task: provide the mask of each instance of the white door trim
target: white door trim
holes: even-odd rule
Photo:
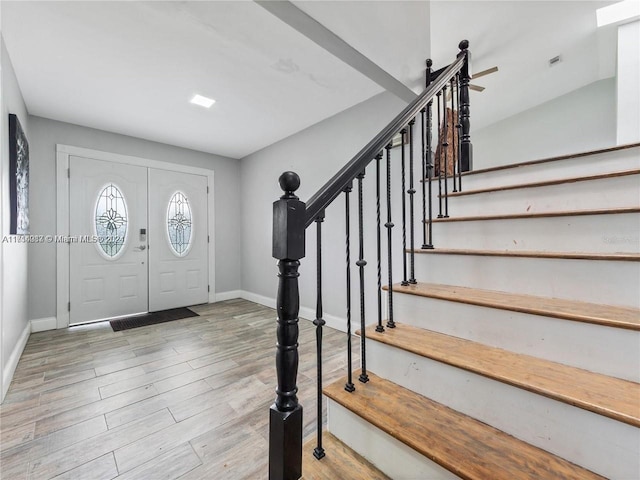
[[[208,272],[210,288],[208,298],[209,303],[215,302],[215,237],[214,233],[215,220],[214,197],[214,170],[131,156],[60,144],[56,144],[56,179],[57,199],[56,210],[57,214],[56,231],[58,238],[69,235],[69,183],[68,172],[70,155],[93,159],[179,172],[202,175],[207,177],[208,191],[208,235],[211,240],[208,244],[209,259]],[[61,242],[56,242],[56,306],[57,328],[67,328],[69,324],[69,316],[68,305],[70,297],[69,245]]]

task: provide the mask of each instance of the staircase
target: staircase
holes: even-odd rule
[[[276,399],[270,410],[269,471],[270,480],[383,478],[421,480],[461,478],[474,480],[591,479],[640,480],[640,143],[473,171],[469,86],[469,43],[463,39],[453,63],[434,72],[427,60],[426,89],[305,203],[295,195],[301,180],[294,172],[284,172],[278,180],[284,193],[273,205],[273,255],[280,271],[277,300]],[[298,348],[298,330],[300,261],[315,254],[317,387],[316,438],[302,446],[303,410],[297,399]],[[335,285],[345,285],[346,377],[326,386],[322,383],[323,278]],[[316,252],[306,252],[306,230],[313,225]],[[359,367],[353,364],[352,342],[360,343]],[[323,240],[331,242],[330,260],[323,262]],[[323,423],[323,396],[327,406],[327,431]],[[334,228],[323,236],[324,217]]]
[[[392,285],[396,327],[377,332],[375,324],[366,326],[368,383],[356,382],[355,392],[345,392],[345,378],[325,387],[330,438],[341,445],[342,457],[348,458],[339,479],[358,478],[356,461],[375,469],[367,478],[420,479],[592,479],[639,480],[640,474],[640,147],[638,144],[464,173],[464,191],[449,194],[449,218],[433,219],[434,250],[415,250],[416,285]],[[327,449],[327,458],[304,460],[304,478],[338,478],[322,473],[332,453]]]

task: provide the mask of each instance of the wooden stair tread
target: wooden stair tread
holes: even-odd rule
[[[559,217],[564,216],[577,216],[594,215],[615,214],[636,213],[640,212],[640,207],[624,207],[622,208],[596,209],[571,211],[561,211],[524,213],[490,215],[466,216],[443,218],[433,218],[433,223],[450,222],[470,221],[491,220],[518,219],[531,218]]]
[[[388,329],[383,332],[375,332],[375,325],[365,328],[368,339],[378,341],[433,360],[459,368],[617,420],[640,428],[640,384],[596,373],[527,355],[516,353],[464,339],[408,325],[398,323],[396,328]]]
[[[635,330],[640,330],[640,310],[636,308],[602,305],[564,299],[550,298],[457,286],[419,282],[414,285],[403,286],[399,284],[393,286],[393,292],[409,294],[450,301],[538,315]]]
[[[312,453],[316,445],[316,439],[309,440],[303,447],[303,480],[389,480],[388,476],[381,472],[369,462],[329,432],[325,431],[323,435],[323,447],[327,456],[318,461]]]
[[[520,479],[543,478],[547,480],[574,480],[601,479],[602,477],[538,448],[521,441],[501,431],[368,372],[370,380],[367,384],[357,383],[355,392],[349,393],[344,390],[345,378],[331,384],[324,389],[325,395],[411,448],[459,476],[466,479],[516,480]]]
[[[476,170],[469,172],[463,172],[463,174],[470,175],[489,172],[521,167],[540,164],[588,156],[612,152],[640,147],[640,143],[634,143],[610,147],[563,155],[548,157],[540,159],[516,163],[507,165],[503,165]]]
[[[636,253],[600,253],[578,252],[559,252],[537,251],[494,250],[470,249],[440,248],[435,248],[431,249],[414,249],[415,254],[438,254],[459,255],[482,256],[514,257],[533,258],[572,259],[616,261],[640,261],[640,254]]]
[[[633,169],[629,170],[605,173],[595,175],[576,177],[572,177],[550,180],[526,183],[507,185],[456,192],[450,192],[448,195],[450,198],[478,194],[528,188],[532,188],[565,184],[594,180],[620,177],[640,174],[640,169]]]

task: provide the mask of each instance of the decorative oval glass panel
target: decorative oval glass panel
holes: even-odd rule
[[[188,199],[183,192],[178,191],[174,193],[169,202],[167,213],[167,228],[169,243],[172,251],[178,256],[186,256],[191,245],[192,229],[192,213]]]
[[[96,206],[94,219],[98,244],[99,247],[108,258],[112,259],[118,255],[125,243],[127,232],[128,219],[127,208],[124,196],[119,188],[113,184],[108,184],[98,195]]]

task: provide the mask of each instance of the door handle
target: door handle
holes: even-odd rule
[[[145,245],[141,245],[138,247],[134,247],[134,251],[143,251],[147,248],[146,247]]]

